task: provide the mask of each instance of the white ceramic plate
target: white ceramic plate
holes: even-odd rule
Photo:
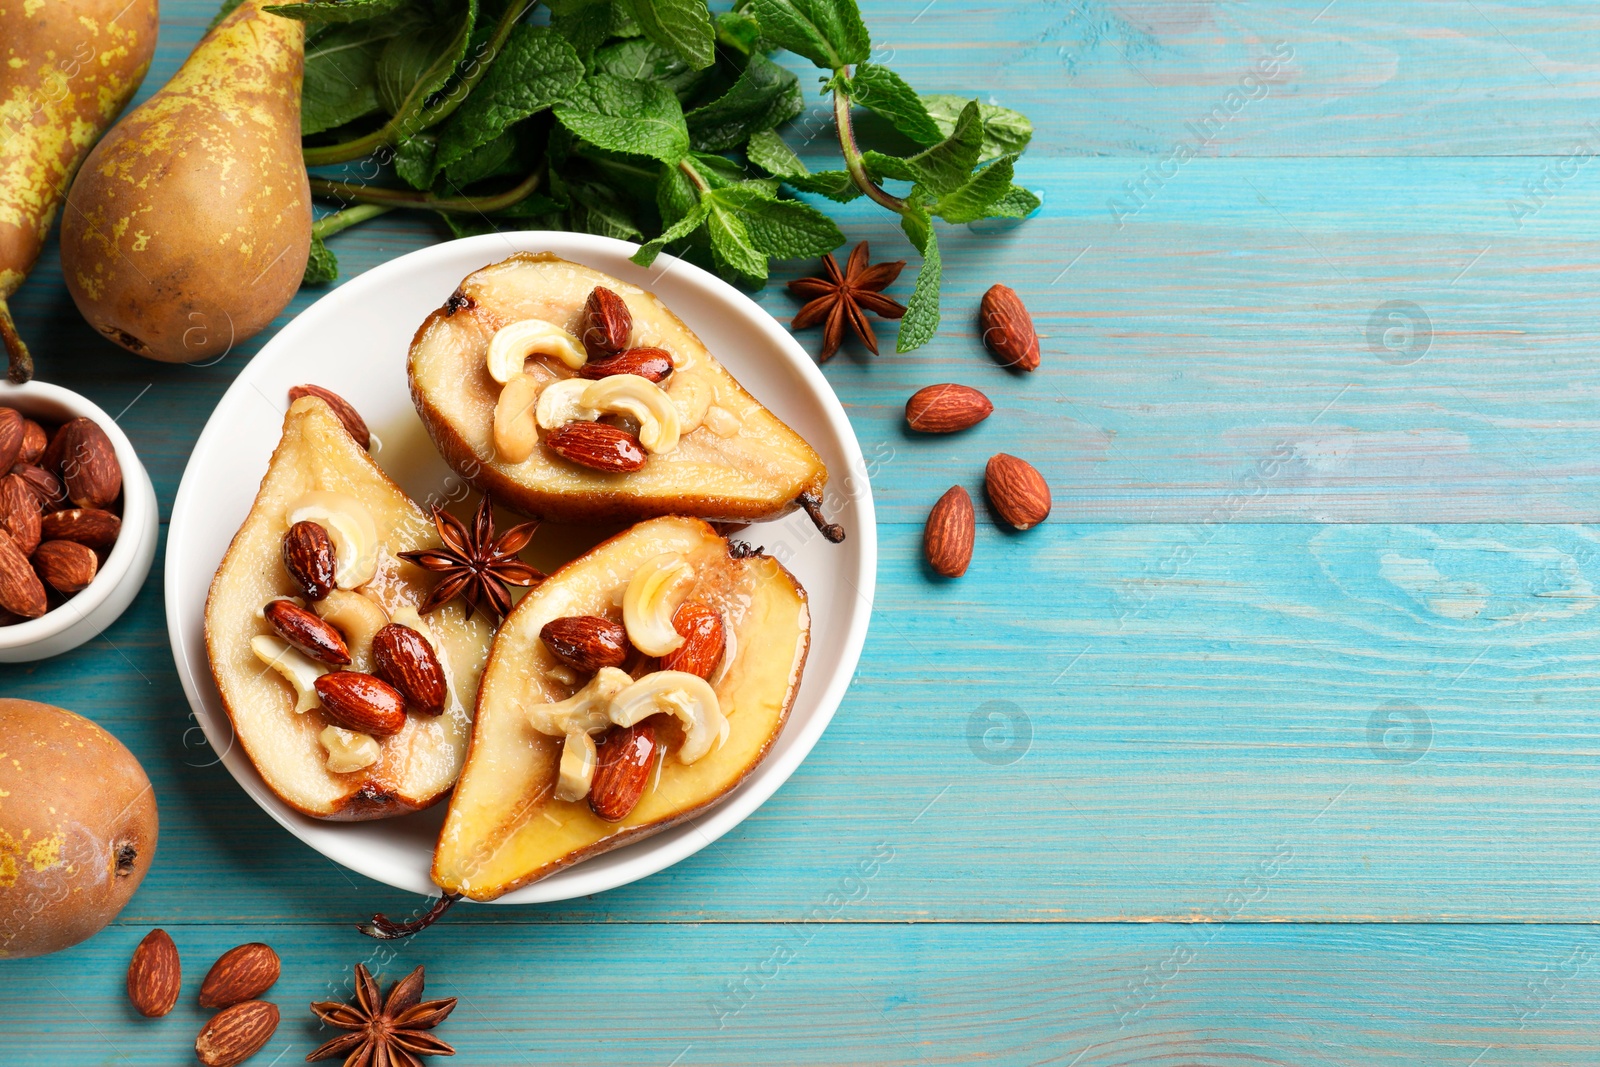
[[[391,886],[426,894],[439,893],[429,878],[432,849],[446,805],[401,818],[361,823],[333,823],[310,819],[290,809],[268,790],[235,738],[209,671],[203,637],[203,606],[213,574],[252,502],[279,436],[289,387],[310,381],[343,394],[360,410],[379,439],[376,459],[415,499],[457,482],[434,451],[409,399],[404,360],[414,331],[469,273],[517,251],[550,251],[653,291],[690,326],[748,390],[811,443],[830,468],[828,515],[849,530],[844,544],[829,545],[800,514],[750,527],[739,535],[787,563],[811,597],[812,639],[807,669],[788,723],[769,757],[723,802],[697,819],[593,859],[500,898],[499,904],[555,901],[601,892],[652,874],[698,851],[734,827],[776,791],[810,751],[834,713],[855,670],[867,631],[875,580],[876,542],[874,511],[860,447],[841,405],[813,361],[777,322],[744,294],[699,268],[664,255],[648,270],[630,263],[633,244],[596,236],[556,232],[525,232],[474,237],[426,248],[373,269],[328,294],[281,330],[241,372],[214,412],[194,448],[173,507],[165,565],[165,592],[170,640],[185,693],[214,751],[255,801],[290,832],[337,863]]]

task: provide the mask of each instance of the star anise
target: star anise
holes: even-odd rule
[[[306,1056],[307,1063],[344,1055],[343,1067],[422,1067],[421,1057],[455,1055],[455,1050],[448,1044],[427,1032],[450,1015],[457,1003],[455,998],[423,1002],[424,968],[420,966],[392,987],[386,1000],[380,1000],[378,984],[363,964],[355,965],[356,998],[353,1003],[313,1002],[310,1010],[326,1024],[350,1032],[331,1039]]]
[[[905,260],[868,265],[869,253],[868,243],[863,241],[853,249],[842,273],[832,253],[826,254],[822,262],[827,276],[797,279],[787,283],[790,291],[808,300],[792,320],[792,329],[799,330],[824,322],[824,337],[819,362],[825,362],[835,354],[843,341],[846,325],[854,332],[874,355],[878,354],[877,338],[864,312],[869,310],[884,318],[900,319],[908,309],[880,292],[894,282],[905,265]]]
[[[470,530],[462,521],[435,505],[432,513],[443,547],[398,553],[399,557],[443,576],[420,607],[420,613],[427,614],[459,595],[467,602],[469,619],[475,609],[491,616],[496,624],[510,611],[511,601],[507,585],[532,586],[546,576],[516,557],[535,533],[538,523],[520,524],[495,538],[491,498],[487,494],[482,498]]]

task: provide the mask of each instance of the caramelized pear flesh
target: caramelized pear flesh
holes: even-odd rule
[[[659,515],[685,515],[736,521],[771,517],[791,510],[802,495],[820,496],[828,471],[813,448],[744,390],[702,343],[655,295],[594,269],[547,254],[520,253],[469,275],[447,305],[430,315],[416,335],[410,351],[409,380],[416,408],[443,457],[472,485],[514,510],[555,521],[630,520]],[[494,422],[501,386],[490,374],[486,362],[491,337],[505,325],[535,318],[575,335],[582,333],[586,301],[597,286],[620,295],[633,319],[630,347],[661,349],[671,356],[675,367],[663,386],[690,423],[674,451],[650,456],[641,469],[623,475],[589,469],[559,457],[541,441],[525,458],[513,463],[495,450]],[[528,374],[540,380],[571,377],[575,370],[554,359],[536,359],[528,363]]]
[[[432,877],[445,891],[483,902],[545,877],[562,868],[666,828],[707,809],[740,783],[766,756],[783,727],[799,685],[809,643],[809,613],[805,592],[783,567],[768,557],[731,558],[728,543],[701,520],[673,517],[642,522],[563,567],[521,601],[499,630],[481,686],[471,746],[437,846]],[[590,679],[560,680],[564,667],[539,638],[542,627],[556,619],[584,615],[615,615],[617,598],[637,569],[666,553],[679,553],[695,570],[686,597],[723,612],[727,635],[725,659],[709,678],[730,728],[726,740],[690,765],[679,760],[684,732],[671,714],[651,715],[661,753],[640,802],[619,822],[608,822],[593,813],[588,799],[569,802],[554,799],[563,741],[534,731],[527,709],[568,698]]]
[[[259,612],[271,598],[304,595],[283,564],[282,546],[292,507],[313,493],[341,494],[359,501],[372,518],[377,543],[374,576],[357,590],[335,590],[330,596],[374,601],[381,609],[373,620],[412,613],[433,586],[432,576],[396,558],[395,552],[440,546],[434,524],[355,442],[331,407],[318,397],[295,400],[285,418],[283,434],[254,503],[215,575],[206,606],[206,640],[212,671],[238,740],[269,787],[292,808],[314,817],[344,820],[383,818],[426,807],[450,789],[460,771],[471,727],[471,714],[493,631],[481,616],[468,621],[458,603],[430,612],[426,622],[449,677],[451,692],[442,715],[408,713],[399,733],[378,739],[379,758],[369,766],[341,773],[328,769],[329,751],[318,737],[333,722],[319,706],[296,713],[297,692],[279,672],[265,667],[252,649],[252,639],[273,632]],[[343,622],[359,669],[370,655],[349,620],[356,612],[330,613],[333,623]]]

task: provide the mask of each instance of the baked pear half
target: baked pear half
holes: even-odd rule
[[[470,734],[472,708],[493,632],[482,615],[469,620],[457,603],[438,608],[424,618],[416,611],[434,584],[431,574],[396,557],[397,552],[440,546],[435,524],[377,465],[330,404],[316,395],[294,400],[257,496],[213,579],[204,616],[209,664],[238,741],[272,791],[298,812],[327,820],[379,819],[421,809],[440,799],[457,780]],[[377,677],[379,672],[402,682],[399,688]]]
[[[765,758],[782,729],[799,686],[809,644],[809,609],[803,588],[777,561],[726,540],[698,518],[666,517],[640,523],[564,566],[525,597],[505,621],[496,638],[481,686],[471,746],[436,849],[432,878],[449,894],[487,901],[596,855],[669,827],[717,803]]]
[[[811,446],[742,388],[691,330],[651,292],[550,253],[520,253],[470,274],[444,306],[431,314],[416,333],[409,355],[409,382],[414,403],[439,452],[471,484],[513,510],[552,521],[634,520],[659,515],[687,515],[734,522],[770,518],[802,506],[817,520],[827,469]],[[823,532],[838,540],[843,532],[832,526]]]

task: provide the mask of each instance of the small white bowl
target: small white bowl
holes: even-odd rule
[[[36,381],[21,385],[0,381],[0,406],[12,407],[38,422],[59,423],[78,417],[89,418],[103,429],[112,443],[123,474],[121,533],[93,581],[76,595],[37,619],[0,627],[0,662],[23,662],[41,660],[75,648],[101,633],[124,612],[141,588],[152,566],[158,539],[158,504],[153,486],[129,439],[107,413],[85,397],[58,386]]]

